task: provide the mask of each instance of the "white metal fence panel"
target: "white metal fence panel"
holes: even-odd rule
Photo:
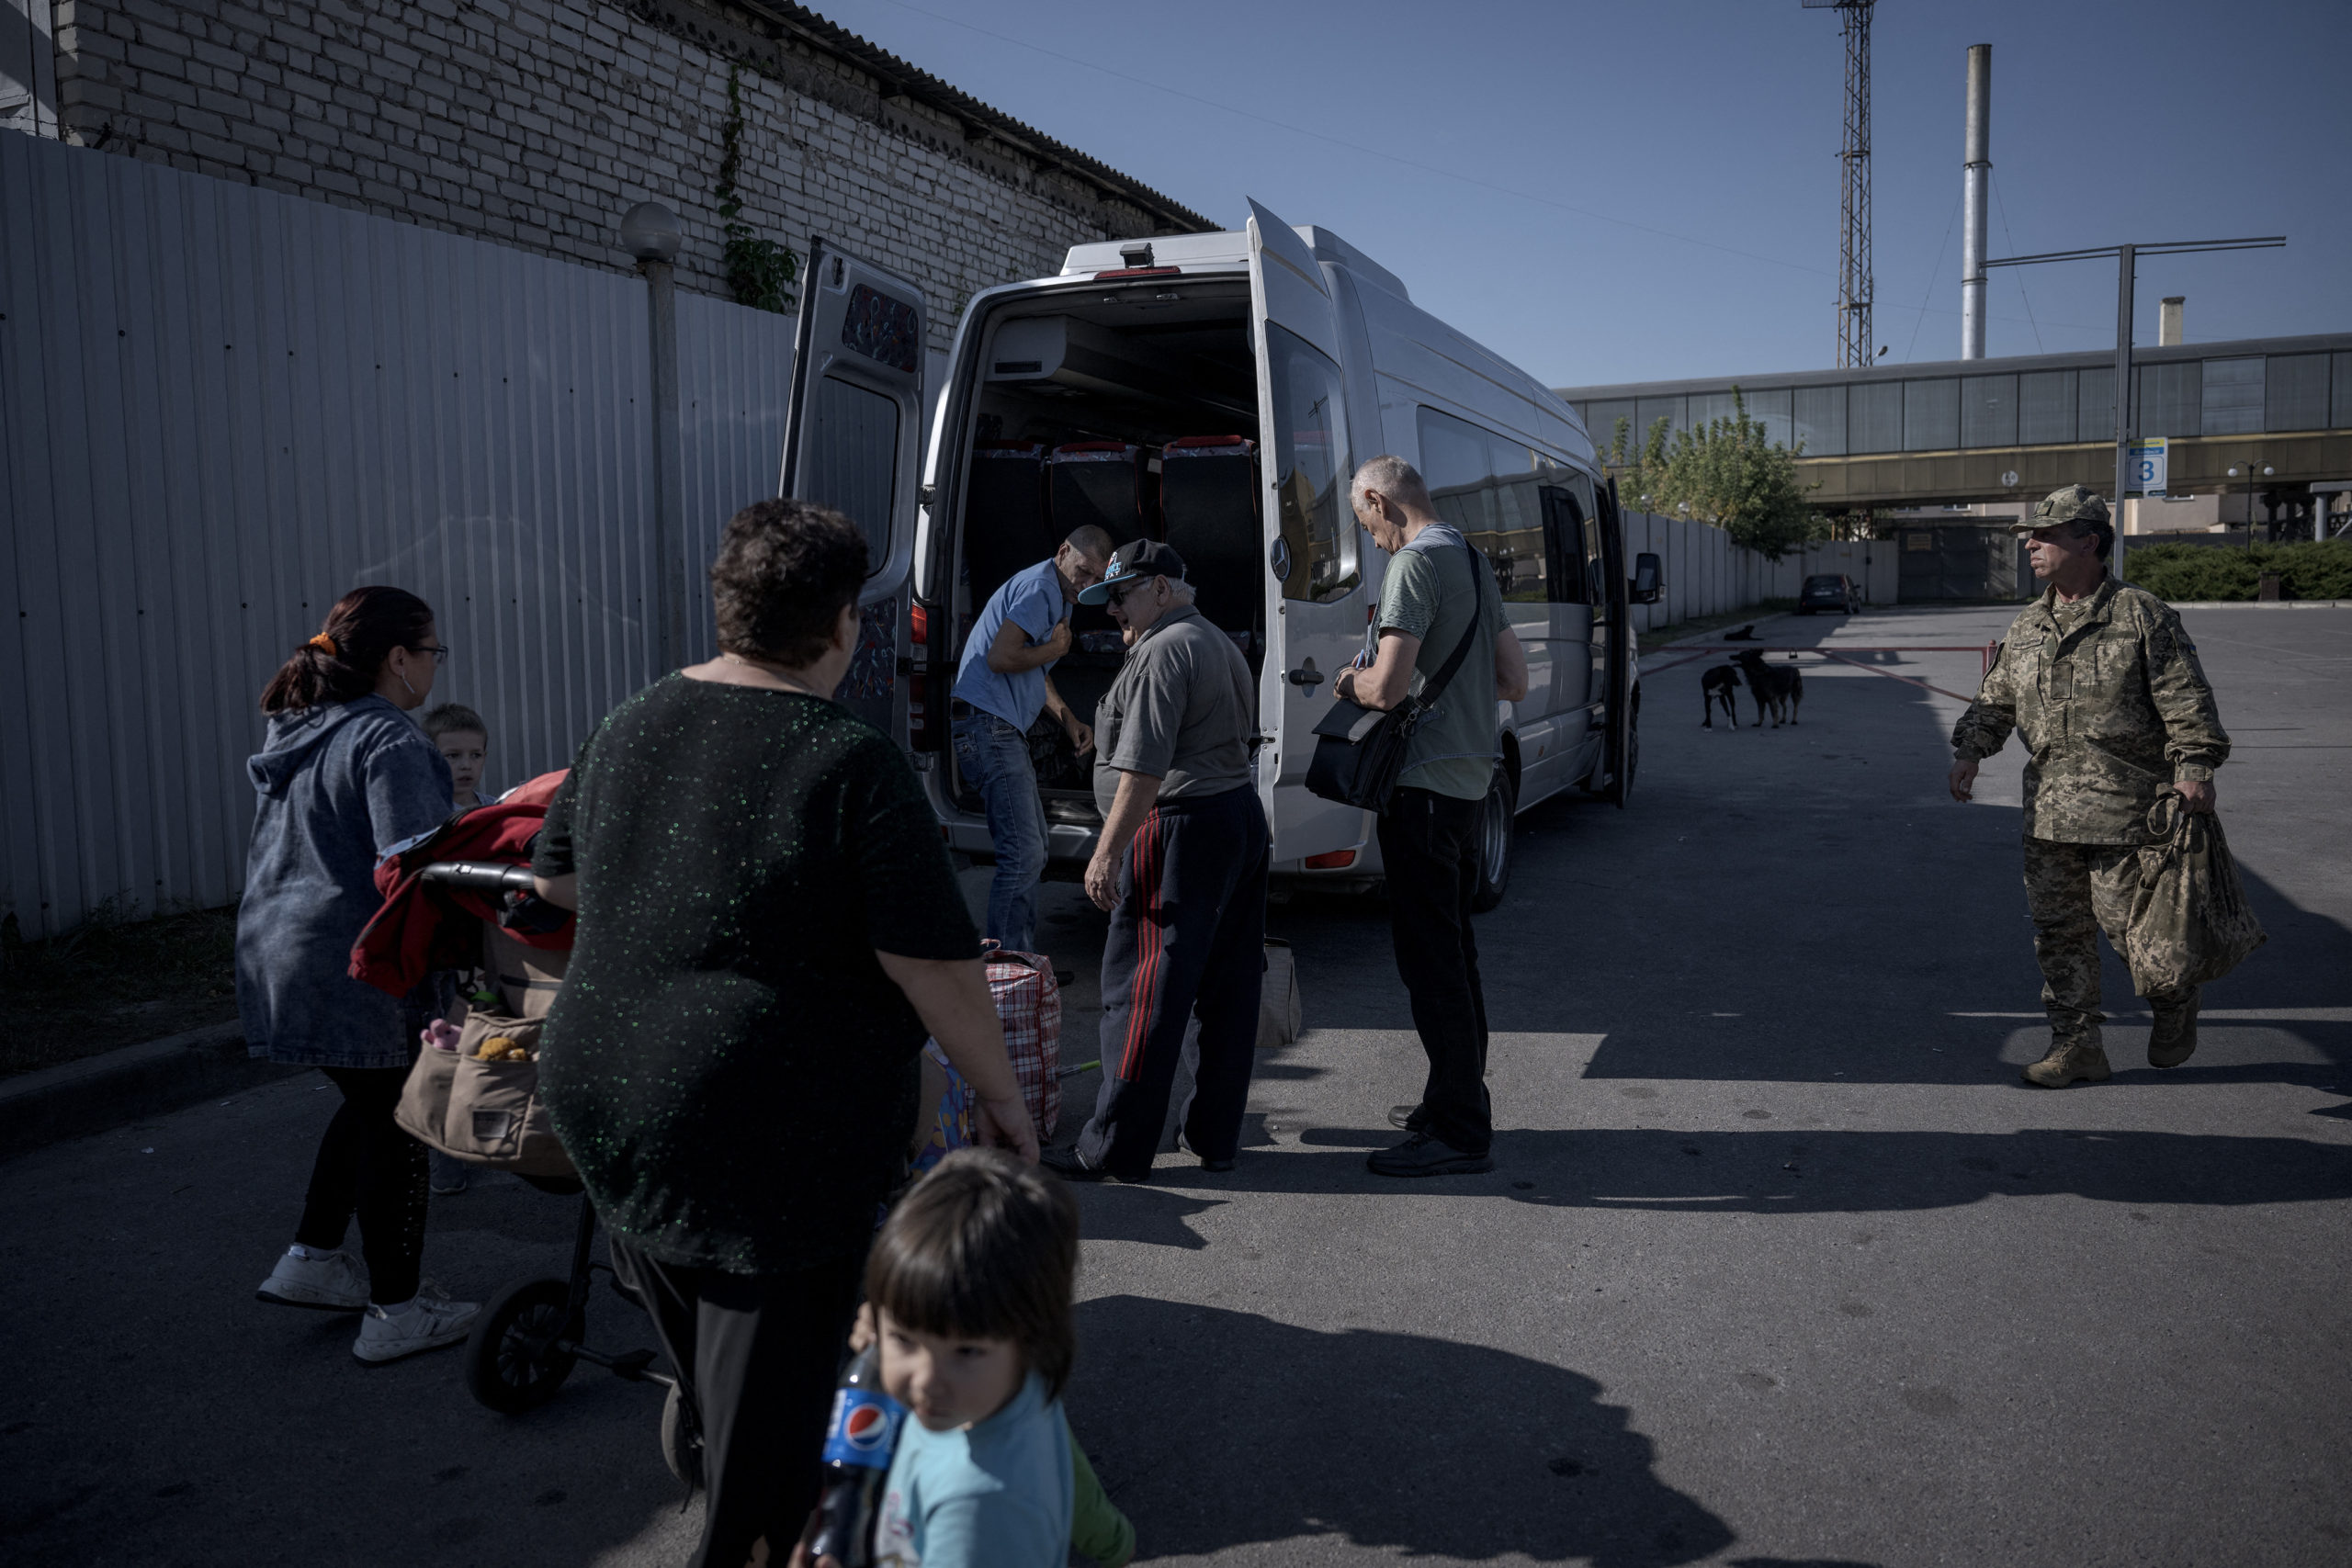
[[[1636,512],[1623,513],[1629,574],[1633,558],[1645,551],[1660,556],[1666,591],[1658,604],[1634,606],[1634,624],[1638,631],[1664,628],[1705,616],[1731,613],[1772,598],[1793,599],[1807,575],[1845,573],[1861,586],[1868,604],[1893,604],[1896,597],[1896,544],[1889,540],[1813,542],[1774,562],[1733,543],[1724,530],[1702,522]]]
[[[480,707],[493,729],[489,782],[500,785],[565,762],[602,714],[654,673],[650,326],[641,281],[24,135],[0,133],[0,518],[14,636],[0,637],[0,905],[29,937],[68,928],[107,901],[124,914],[228,901],[241,886],[253,801],[242,764],[260,739],[259,689],[341,592],[364,581],[395,582],[433,603],[453,655],[433,695]],[[701,572],[718,523],[744,501],[772,492],[792,330],[788,320],[694,298],[680,309],[690,537],[699,540],[687,647],[710,646]]]

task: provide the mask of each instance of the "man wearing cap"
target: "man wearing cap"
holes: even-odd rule
[[[1070,1179],[1146,1180],[1156,1155],[1189,1018],[1200,1020],[1193,1090],[1181,1124],[1185,1146],[1212,1172],[1233,1168],[1253,1065],[1261,976],[1270,834],[1252,772],[1254,695],[1248,663],[1230,639],[1195,610],[1182,556],[1165,545],[1143,539],[1117,548],[1104,579],[1080,593],[1080,603],[1106,604],[1128,638],[1127,658],[1097,710],[1094,788],[1104,822],[1084,881],[1090,897],[1112,915],[1101,975],[1102,1089],[1074,1148],[1048,1150],[1046,1161]]]
[[[1082,756],[1093,743],[1091,731],[1066,705],[1047,671],[1071,646],[1068,606],[1102,576],[1114,542],[1105,530],[1089,524],[1072,532],[1051,558],[1013,575],[988,598],[966,642],[950,707],[958,774],[984,799],[995,863],[987,909],[986,935],[1012,952],[1035,952],[1036,889],[1047,861],[1047,827],[1027,736],[1042,711],[1050,714]]]
[[[2097,493],[2076,484],[2051,493],[2013,533],[2030,536],[2033,572],[2049,587],[2015,619],[1975,701],[1955,724],[1949,786],[1955,800],[1969,801],[1981,760],[1998,751],[2014,728],[2030,750],[2024,773],[2025,884],[2052,1039],[2047,1056],[2023,1070],[2026,1081],[2051,1089],[2111,1076],[2102,1044],[2098,933],[2122,951],[2147,811],[2167,790],[2178,792],[2189,812],[2214,810],[2214,773],[2230,753],[2213,695],[2177,614],[2160,599],[2107,575],[2114,537],[2107,505]],[[2149,994],[2154,1019],[2148,1061],[2156,1067],[2177,1067],[2196,1050],[2198,989]]]

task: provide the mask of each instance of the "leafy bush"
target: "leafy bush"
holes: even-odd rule
[[[2273,545],[2256,544],[2248,548],[2167,543],[2127,549],[2125,570],[2132,582],[2168,601],[2251,601],[2256,599],[2262,573],[2278,572],[2284,598],[2319,600],[2352,598],[2352,540],[2328,540]]]

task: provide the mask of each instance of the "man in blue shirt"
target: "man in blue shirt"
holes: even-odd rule
[[[1036,888],[1046,861],[1047,826],[1026,736],[1041,711],[1052,714],[1080,755],[1092,749],[1092,731],[1067,706],[1046,672],[1071,646],[1069,606],[1103,576],[1114,542],[1103,529],[1088,524],[1071,533],[1052,558],[1013,575],[988,599],[967,639],[953,695],[954,735],[957,770],[985,801],[995,860],[985,933],[1011,951],[1035,952]]]

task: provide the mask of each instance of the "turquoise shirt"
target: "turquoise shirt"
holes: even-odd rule
[[[1042,1378],[1031,1373],[1020,1393],[1000,1412],[982,1422],[945,1432],[931,1432],[911,1416],[902,1424],[876,1530],[874,1557],[878,1568],[1064,1568],[1070,1551],[1074,1486],[1069,1434],[1058,1403],[1046,1401]]]

